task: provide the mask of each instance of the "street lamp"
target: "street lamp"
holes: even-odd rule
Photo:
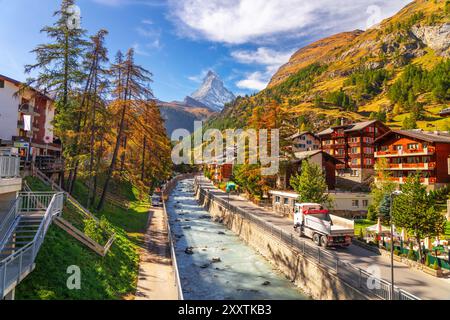
[[[394,197],[401,194],[402,192],[397,190],[395,191],[390,193],[390,217],[391,243],[390,247],[391,255],[391,300],[394,300],[395,289],[394,280],[394,231],[393,216],[392,212],[393,208],[393,203]]]

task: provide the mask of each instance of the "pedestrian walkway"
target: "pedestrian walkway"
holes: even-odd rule
[[[395,262],[394,266],[395,274],[395,285],[400,288],[422,299],[431,300],[446,300],[450,299],[450,279],[443,279],[434,277],[417,270],[411,269],[401,263]],[[348,262],[362,269],[366,269],[371,266],[379,267],[381,274],[381,278],[389,282],[391,269],[390,259],[352,244],[349,248],[331,249],[328,251],[337,257],[342,261]],[[231,195],[229,199],[232,206],[238,207],[268,222],[281,229],[288,234],[298,237],[299,235],[293,230],[293,222],[289,219],[281,217],[268,210],[261,208],[248,200],[238,196]],[[228,194],[216,188],[207,180],[203,178],[198,180],[204,189],[208,190],[214,195],[228,202]]]
[[[148,227],[145,236],[145,247],[141,256],[136,296],[136,300],[177,300],[178,296],[177,289],[175,285],[175,272],[172,264],[170,252],[170,247],[166,222],[164,212],[162,208],[152,207],[150,211]]]

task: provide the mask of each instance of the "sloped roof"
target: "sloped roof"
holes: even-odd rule
[[[345,132],[352,132],[361,130],[369,126],[378,122],[378,120],[370,120],[372,121],[367,121],[350,124],[339,126],[332,127],[325,130],[317,134],[319,136],[327,135],[333,133],[335,129],[344,129]]]
[[[342,164],[343,162],[327,153],[322,150],[314,150],[312,151],[307,151],[297,152],[293,155],[295,155],[296,161],[302,161],[310,158],[318,154],[323,154],[323,156],[334,161],[337,164]]]
[[[0,80],[3,80],[11,83],[17,86],[19,86],[23,84],[23,83],[17,80],[11,78],[4,75],[0,74]],[[47,94],[45,94],[32,87],[29,87],[29,89],[33,91],[38,95],[52,101],[56,100]]]
[[[388,137],[389,137],[393,134],[397,134],[415,139],[432,143],[436,142],[443,143],[450,143],[450,134],[446,132],[430,132],[419,130],[394,130],[387,133],[377,139],[376,142],[383,140]]]
[[[295,134],[294,134],[288,138],[288,140],[292,140],[302,136],[306,134],[308,134],[316,138],[318,138],[315,134],[309,131],[301,131],[303,132],[299,132]]]

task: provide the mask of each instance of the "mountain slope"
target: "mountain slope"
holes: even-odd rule
[[[165,121],[165,125],[167,133],[170,138],[174,130],[181,129],[185,129],[189,131],[189,132],[193,132],[194,128],[194,121],[201,121],[205,120],[209,118],[213,115],[213,111],[208,108],[200,103],[190,99],[186,99],[185,102],[169,102],[157,101],[157,104],[161,112],[162,117]]]
[[[450,0],[429,1],[417,0],[407,6],[394,16],[367,30],[342,33],[320,40],[296,52],[288,63],[280,68],[273,78],[267,89],[251,97],[239,97],[220,114],[210,121],[209,126],[221,128],[251,126],[256,127],[269,124],[281,126],[286,133],[293,132],[302,127],[314,130],[319,130],[339,122],[341,118],[355,121],[370,118],[376,118],[387,122],[391,127],[398,128],[404,126],[427,128],[442,130],[450,129],[450,119],[439,117],[439,111],[449,106],[450,96],[450,62]]]
[[[225,87],[223,82],[217,74],[211,71],[209,71],[205,78],[201,87],[195,92],[190,97],[194,99],[205,105],[214,111],[221,111],[226,104],[233,101],[235,98],[234,94],[227,89]]]

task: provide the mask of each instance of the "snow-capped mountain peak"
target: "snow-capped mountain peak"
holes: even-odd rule
[[[201,87],[195,92],[191,96],[191,97],[205,105],[211,109],[215,111],[221,111],[226,103],[232,102],[236,98],[233,93],[226,89],[223,82],[217,74],[213,71],[209,71],[206,76]]]

